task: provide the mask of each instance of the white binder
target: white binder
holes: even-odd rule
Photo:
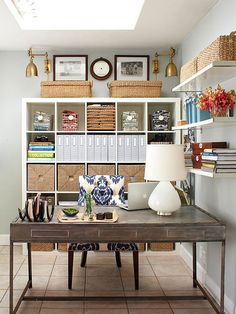
[[[71,135],[64,135],[64,144],[63,142],[64,146],[63,144],[64,149],[63,154],[63,160],[66,161],[70,161],[71,159],[71,154],[70,150],[71,144]]]
[[[101,144],[101,161],[108,161],[108,135],[102,135]]]
[[[56,138],[56,157],[57,161],[63,161],[63,153],[64,149],[63,148],[64,136],[62,135],[57,135]]]
[[[108,135],[108,161],[116,161],[116,136],[114,135]]]
[[[85,162],[85,135],[77,135],[77,148],[78,146],[77,153],[78,154],[77,159],[78,161]]]
[[[139,160],[139,135],[131,135],[132,147],[132,161],[136,161]]]
[[[125,146],[124,151],[125,149],[124,156],[124,160],[127,161],[132,161],[132,139],[131,135],[125,135]]]
[[[146,159],[146,136],[144,135],[139,135],[139,161],[145,161]]]
[[[70,138],[70,160],[73,161],[78,161],[78,148],[77,135],[71,135]]]
[[[124,161],[125,159],[124,150],[125,140],[125,136],[123,135],[118,135],[117,140],[118,141],[117,146],[117,160],[120,161]]]
[[[95,160],[94,141],[94,135],[89,134],[88,136],[87,134],[87,160],[89,161],[93,161]]]
[[[101,155],[102,151],[102,135],[95,135],[95,152],[94,157],[95,159],[93,160],[97,161],[101,161],[102,160],[101,156],[102,157]]]

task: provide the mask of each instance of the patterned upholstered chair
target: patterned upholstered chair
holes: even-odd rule
[[[85,193],[91,193],[96,205],[103,205],[116,206],[124,203],[124,176],[103,176],[79,176],[80,188],[80,194],[78,204],[84,206]],[[115,252],[115,255],[117,267],[122,267],[120,253],[122,251],[133,251],[133,261],[135,289],[139,289],[139,262],[138,249],[137,245],[133,242],[124,243],[116,242],[111,242],[107,244],[108,251],[112,251]],[[87,258],[87,251],[99,251],[99,243],[70,243],[68,250],[68,288],[72,289],[73,264],[74,256],[74,251],[82,251],[81,267],[85,267]]]

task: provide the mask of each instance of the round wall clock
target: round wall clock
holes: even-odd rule
[[[90,72],[93,77],[98,80],[104,80],[108,78],[111,75],[112,71],[112,65],[110,61],[106,59],[101,57],[101,58],[96,59],[91,63],[90,68]]]

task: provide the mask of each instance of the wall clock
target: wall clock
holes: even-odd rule
[[[106,59],[101,57],[101,58],[96,59],[91,63],[90,68],[90,72],[93,77],[98,80],[104,80],[111,76],[112,70],[112,65],[110,61]]]

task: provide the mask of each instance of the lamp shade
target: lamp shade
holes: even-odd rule
[[[172,62],[170,62],[166,67],[165,76],[168,77],[176,76],[178,75],[177,73],[177,69],[174,63]]]
[[[147,146],[146,157],[145,174],[144,178],[147,180],[162,181],[167,181],[184,180],[186,177],[186,173],[184,157],[184,145],[166,144],[151,144]]]

